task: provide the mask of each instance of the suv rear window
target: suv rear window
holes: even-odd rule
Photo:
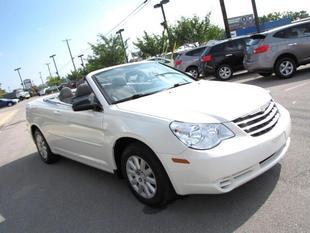
[[[185,54],[187,56],[200,56],[202,54],[206,47],[201,47],[197,49],[195,49],[190,51]]]

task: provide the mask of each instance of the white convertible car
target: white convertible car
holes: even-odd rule
[[[27,105],[27,118],[32,136],[43,161],[49,163],[55,162],[60,155],[121,176],[127,180],[130,189],[139,200],[148,205],[155,206],[164,205],[177,195],[198,194],[214,194],[228,192],[262,174],[280,161],[289,147],[291,124],[289,112],[273,100],[268,91],[255,86],[211,81],[195,81],[188,75],[162,64],[151,62],[143,62],[112,67],[96,71],[87,75],[85,84],[79,85],[74,94],[66,87],[58,94],[35,100]]]

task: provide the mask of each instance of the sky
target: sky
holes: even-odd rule
[[[23,79],[29,78],[37,85],[41,84],[39,72],[41,72],[44,82],[49,74],[46,63],[50,63],[51,72],[55,76],[55,69],[52,61],[49,56],[56,53],[55,59],[60,75],[64,76],[73,69],[66,43],[62,40],[69,39],[71,50],[74,57],[76,66],[80,67],[80,61],[77,55],[84,54],[85,60],[91,53],[89,43],[96,43],[98,33],[105,35],[132,11],[145,0],[55,0],[51,1],[37,0],[0,0],[0,82],[6,91],[21,87],[18,75],[13,69],[21,67],[20,71]],[[124,28],[123,37],[129,41],[129,50],[134,49],[132,43],[138,37],[142,35],[144,31],[157,34],[163,32],[160,24],[163,20],[160,9],[154,9],[153,5],[161,0],[149,0],[142,9],[110,33],[114,34],[119,28]],[[211,22],[223,28],[223,22],[219,0],[171,0],[165,7],[168,24],[174,24],[181,16],[190,17],[196,15],[202,17],[211,11]],[[310,12],[310,5],[304,0],[256,0],[258,14],[262,15],[277,11],[296,11],[305,10]],[[233,17],[252,13],[251,0],[225,0],[228,17]]]

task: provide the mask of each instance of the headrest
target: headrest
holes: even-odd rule
[[[64,100],[64,99],[73,97],[73,95],[71,89],[67,87],[63,87],[60,92],[59,94],[59,98],[60,100]]]
[[[125,78],[118,76],[120,77],[113,77],[112,80],[112,86],[115,87],[122,87],[127,85]]]
[[[88,95],[92,93],[92,91],[88,84],[86,83],[79,85],[77,88],[75,96],[78,97]]]

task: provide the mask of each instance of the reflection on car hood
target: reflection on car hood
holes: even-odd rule
[[[205,123],[227,122],[239,117],[253,112],[266,104],[271,98],[267,91],[259,87],[248,85],[232,83],[226,83],[214,81],[200,81],[157,93],[152,95],[129,101],[117,104],[117,107],[124,111],[139,113],[167,119],[186,122]]]

